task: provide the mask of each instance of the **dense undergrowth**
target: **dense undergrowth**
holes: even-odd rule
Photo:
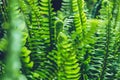
[[[0,80],[120,80],[120,1],[118,0],[62,0],[61,4],[57,5],[60,0],[0,0]]]

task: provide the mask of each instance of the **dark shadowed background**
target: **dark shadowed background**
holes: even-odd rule
[[[52,1],[53,5],[52,5],[54,9],[54,11],[56,11],[60,9],[62,0],[54,0]]]

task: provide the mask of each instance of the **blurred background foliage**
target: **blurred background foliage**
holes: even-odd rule
[[[120,0],[0,0],[0,80],[120,80]]]

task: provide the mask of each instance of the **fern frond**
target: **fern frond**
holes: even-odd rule
[[[55,34],[54,30],[55,32],[54,23],[55,19],[53,9],[51,4],[51,0],[42,0],[40,1],[36,0],[34,1],[28,0],[28,2],[30,6],[30,13],[31,19],[30,17],[28,21],[29,23],[28,22],[29,27],[28,25],[29,35],[28,42],[29,48],[32,52],[31,53],[32,60],[34,61],[33,71],[32,73],[33,77],[34,77],[38,79],[40,78],[41,79],[52,79],[55,74],[54,72],[53,74],[54,69],[53,67],[54,62],[53,62],[46,56],[49,56],[51,53],[52,49],[56,48],[55,47]],[[37,78],[35,75],[35,74],[38,74]]]
[[[43,24],[43,25],[41,25],[41,31],[45,29],[45,30],[49,30],[49,31],[46,31],[46,36],[48,36],[48,33],[50,36],[48,38],[50,40],[50,45],[48,46],[49,47],[49,49],[53,49],[54,46],[55,46],[54,44],[55,44],[55,28],[54,29],[55,13],[53,12],[52,4],[51,4],[51,0],[46,0],[46,1],[43,1],[43,0],[40,3],[41,6],[40,6],[40,14],[41,14],[41,24]],[[47,32],[49,32],[47,33]],[[43,36],[43,37],[45,37]],[[46,29],[45,28],[46,28]],[[41,34],[42,34],[42,33]],[[47,38],[47,37],[46,37]]]
[[[112,5],[111,1],[103,1],[103,5],[101,11],[102,11],[102,15],[104,16],[100,17],[105,21],[105,25],[102,26],[97,33],[98,39],[95,46],[95,51],[93,55],[92,53],[91,63],[90,61],[91,66],[89,70],[90,71],[89,78],[92,79],[90,78],[97,80],[95,79],[102,80],[111,80],[115,79],[115,76],[117,71],[118,70],[114,67],[117,66],[117,62],[116,64],[118,54],[117,54],[113,51],[116,51],[114,47],[115,44],[117,44],[113,41],[115,41],[115,36],[116,32],[114,28],[114,23],[111,21],[115,20],[113,19],[113,15],[111,14],[114,9],[113,8],[113,3]],[[105,10],[109,12],[107,14],[105,11]]]
[[[65,80],[79,80],[80,74],[79,72],[80,70],[77,58],[76,57],[76,52],[73,47],[72,45],[71,38],[70,40],[69,36],[67,36],[62,32],[60,32],[58,36],[58,43],[57,44],[58,52],[56,56],[57,56],[57,60],[58,70],[58,80],[62,80],[60,79]]]

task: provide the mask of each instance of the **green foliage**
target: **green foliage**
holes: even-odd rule
[[[80,69],[77,58],[76,57],[76,51],[72,45],[73,45],[71,39],[70,40],[69,36],[67,36],[62,32],[60,32],[58,36],[57,47],[58,47],[58,51],[56,55],[58,68],[58,74],[57,72],[58,76],[58,80],[62,80],[60,79],[65,80],[74,80],[72,79],[77,80],[78,80],[80,76],[80,72],[79,74]]]
[[[22,13],[19,12],[18,7],[19,9],[18,2],[19,1],[10,0],[8,4],[9,5],[8,10],[9,15],[8,18],[8,22],[9,26],[7,35],[8,37],[8,44],[7,51],[6,62],[6,66],[10,66],[8,67],[6,67],[6,73],[5,73],[3,78],[1,79],[6,80],[16,80],[14,79],[20,80],[24,80],[22,79],[26,80],[25,76],[22,75],[20,71],[20,67],[21,67],[19,55],[21,51],[21,48],[22,44],[21,46],[22,38],[22,30],[26,27],[25,24],[24,19]],[[13,47],[17,46],[16,47],[16,48]]]
[[[10,1],[4,0],[0,0],[0,79],[5,80],[119,80],[120,78],[120,20],[120,4],[119,0],[92,0],[94,1],[86,0],[62,0],[62,5],[60,9],[55,13],[52,2],[54,0],[8,0]],[[95,4],[92,9],[92,4]]]

